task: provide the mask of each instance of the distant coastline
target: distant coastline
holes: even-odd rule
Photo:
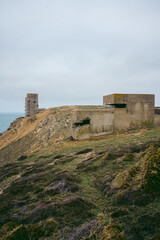
[[[0,133],[3,133],[6,129],[7,131],[7,129],[12,121],[19,117],[23,117],[24,115],[24,113],[2,113],[1,111],[0,116]]]

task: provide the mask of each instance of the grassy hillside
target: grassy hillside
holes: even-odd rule
[[[39,143],[43,134],[38,138],[39,131],[35,130],[44,119],[41,114],[36,118],[37,124],[33,121],[34,127],[30,122],[30,131],[25,133],[25,125],[21,124],[23,134],[17,138],[13,133],[14,139],[11,133],[12,126],[1,138],[0,143],[4,143],[6,136],[13,139],[0,149],[0,239],[6,240],[39,239],[87,240],[98,239],[129,239],[137,240],[146,239],[160,240],[160,127],[157,127],[111,134],[103,136],[77,141],[62,138],[56,141],[52,141],[44,145]],[[43,133],[47,135],[48,123],[44,125]],[[17,121],[31,121],[22,119]],[[48,114],[51,114],[50,109]]]

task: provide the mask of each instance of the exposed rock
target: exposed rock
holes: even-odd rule
[[[60,193],[69,193],[73,192],[73,193],[78,191],[79,189],[79,187],[74,183],[75,179],[73,177],[66,173],[60,173],[62,174],[58,174],[54,179],[53,177],[52,181],[49,186],[44,189],[44,193],[45,192],[48,194],[54,195]]]
[[[72,141],[77,141],[72,137],[74,136],[70,136],[65,140]]]
[[[0,160],[9,160],[17,158],[21,155],[25,155],[29,153],[35,152],[41,149],[42,147],[46,147],[54,142],[60,141],[66,139],[71,136],[72,132],[72,126],[71,111],[77,107],[75,106],[64,106],[66,107],[61,107],[50,109],[48,109],[33,116],[25,118],[19,118],[12,122],[9,127],[7,131],[1,136],[0,141],[0,150],[1,152],[0,156]]]
[[[68,238],[68,240],[80,240],[85,238],[83,237],[89,236],[92,229],[93,232],[98,226],[97,220],[92,220],[92,221],[88,223],[88,222],[79,227],[75,228],[72,233]],[[63,240],[65,240],[64,238]]]

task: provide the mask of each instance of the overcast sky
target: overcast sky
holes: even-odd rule
[[[39,93],[39,97],[40,107],[51,107],[64,105],[89,104],[102,104],[103,95],[114,93],[151,93],[156,95],[156,105],[160,105],[160,0],[0,0],[0,112],[24,112],[24,100],[26,93]]]

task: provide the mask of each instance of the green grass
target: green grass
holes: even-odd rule
[[[125,132],[115,133],[108,135],[105,136],[92,138],[88,140],[82,140],[73,142],[69,142],[63,141],[52,146],[47,147],[46,149],[42,149],[38,154],[46,155],[55,154],[64,154],[62,153],[69,154],[78,151],[84,148],[93,148],[94,151],[113,150],[119,150],[122,148],[132,147],[137,146],[148,143],[148,142],[157,141],[160,139],[160,127],[154,127],[156,128],[142,129],[134,130]]]
[[[116,175],[133,166],[144,156],[143,149],[148,143],[153,142],[160,141],[160,127],[135,130],[125,132],[115,133],[109,135],[78,141],[62,141],[47,147],[29,155],[25,160],[21,161],[17,159],[0,162],[0,169],[2,173],[0,180],[0,187],[6,188],[0,196],[1,205],[0,210],[3,214],[1,215],[0,224],[2,228],[6,223],[13,222],[15,228],[22,224],[27,229],[33,227],[32,231],[36,231],[43,235],[42,239],[53,239],[52,236],[56,240],[61,239],[62,235],[68,236],[69,232],[73,232],[73,228],[95,219],[99,219],[99,216],[103,215],[103,221],[105,224],[114,223],[121,225],[128,239],[141,239],[134,232],[134,226],[139,227],[138,234],[145,239],[146,236],[150,237],[160,230],[160,227],[153,227],[153,233],[148,232],[143,226],[144,224],[142,216],[146,214],[154,219],[160,208],[160,204],[159,195],[153,197],[149,195],[143,195],[140,191],[139,195],[133,194],[133,198],[144,197],[148,198],[148,202],[142,206],[132,204],[128,205],[125,203],[116,203],[117,199],[124,196],[123,190],[115,190],[115,192],[108,193],[106,180],[111,176]],[[46,237],[43,228],[49,218],[54,218],[57,226],[50,229],[50,235]],[[44,191],[52,182],[55,187],[52,195]],[[91,148],[92,152],[75,155],[75,153],[87,148]],[[124,211],[121,210],[127,210],[129,214],[119,217],[111,217]],[[78,190],[74,192],[68,190],[72,184],[78,185]],[[64,177],[67,172],[69,180]],[[62,174],[62,178],[58,178],[58,174]],[[151,219],[148,217],[148,223]],[[63,155],[58,157],[56,158],[57,155]],[[19,178],[15,177],[19,174]]]

